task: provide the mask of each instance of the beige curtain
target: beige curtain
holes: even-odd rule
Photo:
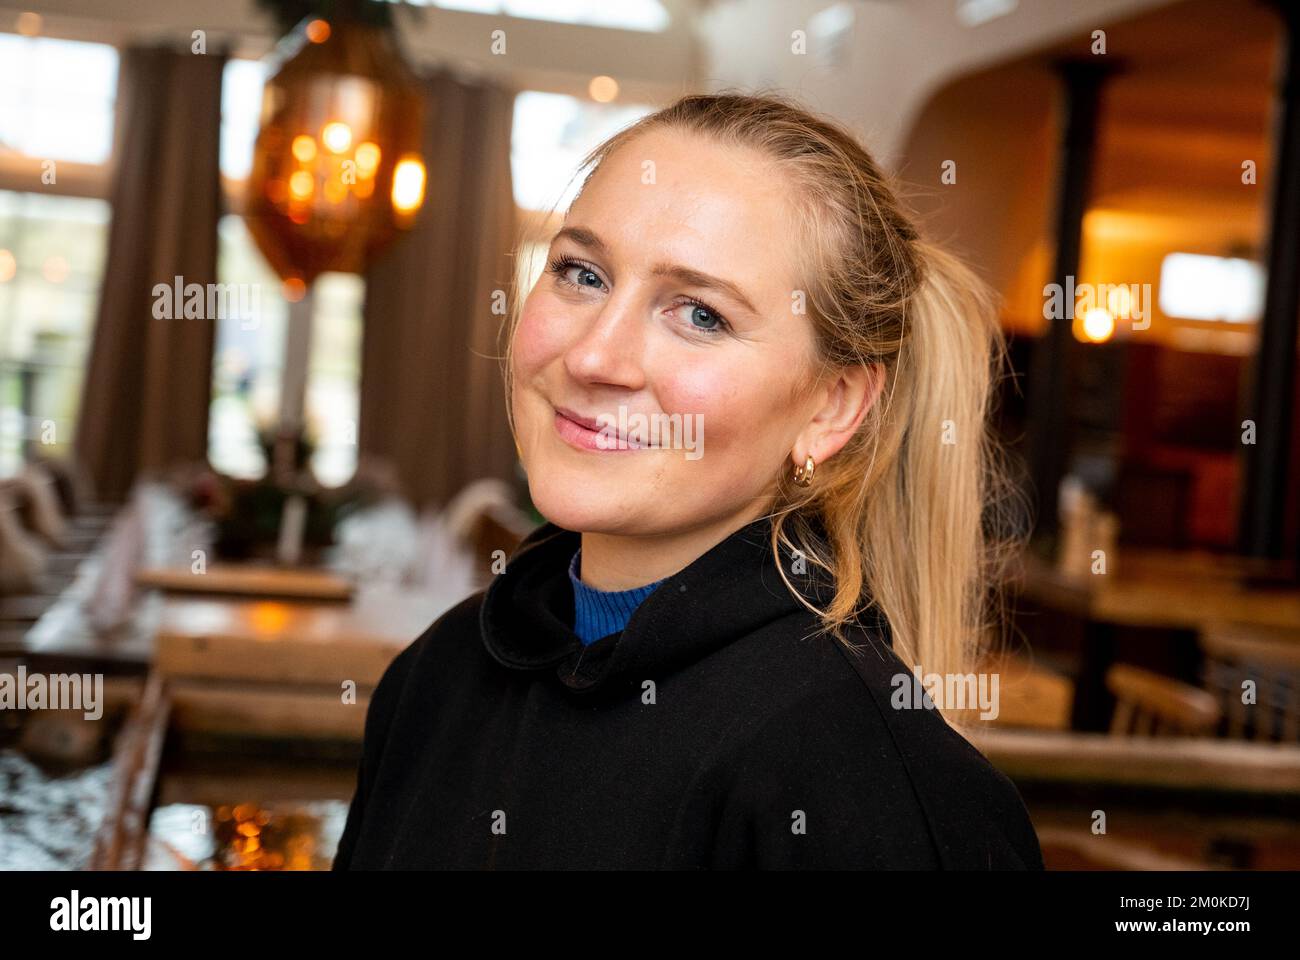
[[[154,286],[183,276],[184,283],[216,283],[217,222],[221,211],[219,168],[220,93],[225,54],[198,55],[154,47],[125,49],[120,60],[111,225],[100,301],[83,390],[75,450],[101,501],[121,501],[140,472],[206,457],[214,329],[213,319],[158,319],[153,316]]]
[[[507,423],[499,359],[498,335],[505,317],[493,311],[494,291],[508,292],[516,225],[509,161],[514,91],[438,73],[423,79],[427,96],[424,150],[428,173],[428,193],[418,223],[380,256],[367,275],[358,440],[362,455],[389,463],[409,498],[419,505],[442,505],[469,481],[483,477],[512,478],[516,454]]]

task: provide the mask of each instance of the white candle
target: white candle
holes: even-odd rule
[[[277,550],[277,557],[280,564],[287,566],[297,565],[300,560],[305,529],[307,506],[305,499],[300,495],[294,495],[286,500],[282,513]]]

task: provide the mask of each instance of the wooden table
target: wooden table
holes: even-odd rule
[[[265,564],[211,564],[201,573],[193,573],[189,567],[152,567],[139,570],[135,575],[135,582],[144,587],[160,589],[168,592],[323,601],[347,601],[354,594],[354,585],[347,579],[324,569],[304,568],[282,568]]]
[[[164,604],[156,635],[155,669],[166,678],[173,705],[174,722],[182,729],[261,736],[360,739],[369,693],[397,653],[410,644],[461,597],[375,586],[360,589],[352,604],[171,598]]]
[[[1204,738],[1157,738],[1054,731],[1016,730],[988,726],[962,732],[996,766],[1015,781],[1035,825],[1049,869],[1213,869],[1215,860],[1241,860],[1236,866],[1254,869],[1295,869],[1300,863],[1300,746]],[[1107,834],[1093,834],[1094,810],[1107,811]]]
[[[1121,785],[1135,787],[1277,795],[1300,797],[1300,747],[1287,744],[1270,744],[1210,738],[1164,738],[1129,736],[1122,737],[1091,733],[1013,730],[990,727],[962,733],[1008,776],[1018,780]]]
[[[1050,730],[1068,730],[1074,695],[1074,684],[1069,678],[1039,665],[1020,655],[1005,654],[998,657],[987,657],[978,667],[979,672],[998,674],[998,716],[992,720],[978,721],[981,726]]]
[[[108,666],[125,671],[146,671],[153,654],[154,634],[163,602],[161,595],[149,594],[140,598],[126,619],[113,629],[101,630],[92,624],[85,608],[88,583],[83,580],[64,592],[22,637],[21,654],[43,664],[63,663]]]
[[[1264,575],[1268,568],[1244,558],[1218,556],[1204,553],[1143,550],[1123,550],[1111,559],[1111,569],[1107,574],[1078,576],[1064,573],[1031,552],[1024,555],[1022,569],[1011,581],[1027,598],[1088,619],[1121,625],[1197,629],[1212,621],[1229,621],[1300,629],[1300,588],[1273,581]]]
[[[1019,568],[1007,585],[1025,599],[1077,617],[1085,624],[1084,659],[1077,676],[1071,724],[1076,730],[1104,731],[1109,718],[1109,698],[1105,689],[1105,673],[1116,659],[1118,627],[1179,629],[1198,632],[1213,622],[1228,621],[1300,631],[1300,589],[1271,577],[1269,566],[1253,560],[1202,553],[1124,549],[1111,556],[1107,574],[1068,575],[1029,551],[1024,554]]]

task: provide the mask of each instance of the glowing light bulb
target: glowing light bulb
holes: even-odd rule
[[[589,84],[589,94],[593,100],[602,103],[612,102],[619,94],[619,85],[615,79],[606,75],[600,75],[592,78]]]
[[[338,154],[344,153],[350,148],[352,141],[352,131],[347,124],[336,121],[325,125],[322,131],[322,142],[332,152]]]
[[[289,182],[290,192],[295,198],[302,199],[310,197],[314,190],[314,179],[311,173],[300,170],[291,175]]]
[[[1111,313],[1103,308],[1093,308],[1085,312],[1082,322],[1080,339],[1086,342],[1101,343],[1110,339],[1115,330],[1115,322]]]
[[[374,143],[367,141],[358,145],[355,152],[355,157],[359,174],[364,177],[372,176],[379,165],[381,154],[380,148]]]
[[[394,171],[392,191],[392,205],[397,212],[407,214],[412,213],[420,207],[423,200],[426,174],[424,165],[419,158],[405,158],[398,163]]]
[[[39,14],[32,12],[22,12],[16,20],[16,32],[27,37],[34,37],[39,35],[43,28],[43,18]]]
[[[291,149],[295,158],[302,163],[307,163],[315,158],[317,151],[315,140],[309,135],[302,134],[295,137],[292,142]]]

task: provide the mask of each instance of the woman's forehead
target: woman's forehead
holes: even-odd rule
[[[797,271],[796,237],[799,218],[794,208],[791,185],[775,164],[753,150],[669,130],[658,130],[641,135],[606,156],[568,212],[565,225],[579,224],[603,242],[609,254],[625,261],[689,260],[694,268],[743,275],[753,287],[787,292]]]

